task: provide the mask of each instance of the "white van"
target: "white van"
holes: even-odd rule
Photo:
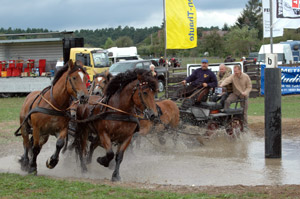
[[[114,63],[121,61],[132,60],[137,60],[141,59],[137,53],[137,48],[134,46],[130,47],[123,47],[117,48],[119,47],[114,47],[107,49],[108,53],[108,56],[111,62]]]
[[[278,55],[278,63],[279,65],[284,64],[288,64],[293,62],[293,57],[291,48],[289,44],[282,44],[276,43],[278,44],[273,44],[273,53]],[[261,64],[265,63],[265,58],[266,53],[271,53],[270,44],[265,44],[267,45],[262,45],[259,51],[258,58],[258,63]]]

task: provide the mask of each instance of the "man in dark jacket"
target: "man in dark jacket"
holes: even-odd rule
[[[195,70],[191,75],[181,82],[184,86],[186,83],[190,83],[189,86],[178,89],[176,93],[175,91],[173,98],[172,96],[172,100],[175,100],[182,97],[187,97],[191,95],[196,91],[204,87],[209,89],[210,88],[218,87],[216,86],[218,85],[216,76],[212,71],[208,69],[208,60],[203,58],[202,63],[202,67],[198,69]]]

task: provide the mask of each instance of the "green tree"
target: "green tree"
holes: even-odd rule
[[[223,38],[218,34],[217,30],[213,30],[210,34],[206,34],[203,38],[201,43],[203,53],[204,52],[210,52],[208,53],[212,56],[219,56],[223,54],[224,52],[224,45]]]
[[[249,30],[249,26],[245,26],[242,28],[236,27],[232,28],[230,32],[225,35],[225,46],[226,46],[225,50],[236,57],[236,56],[240,56],[247,55],[252,51],[257,51],[257,49],[260,44],[260,42],[257,36],[258,34],[258,30],[253,28]]]
[[[122,36],[118,38],[115,42],[116,46],[119,47],[128,47],[133,46],[133,40],[128,36]]]
[[[239,28],[243,28],[244,26],[248,26],[249,29],[257,29],[258,31],[258,35],[259,39],[262,39],[263,38],[263,34],[262,15],[262,4],[260,0],[249,0],[246,5],[246,8],[244,9],[243,10],[240,17],[238,17],[236,24]]]
[[[109,36],[106,40],[104,47],[104,49],[107,49],[113,47],[115,44],[113,40],[112,40]]]

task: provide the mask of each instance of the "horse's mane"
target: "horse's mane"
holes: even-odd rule
[[[125,86],[138,78],[138,75],[141,75],[142,82],[148,82],[148,86],[154,91],[156,91],[158,87],[157,82],[157,80],[153,77],[151,72],[147,70],[143,69],[136,69],[134,70],[127,70],[126,72],[122,73],[120,73],[114,77],[112,79],[108,84],[105,90],[105,95],[109,97],[110,97],[116,93],[116,92],[120,92]]]
[[[52,85],[55,85],[56,83],[64,73],[68,70],[69,66],[68,62],[59,70],[58,70],[54,77],[53,82],[52,80]],[[80,68],[86,75],[86,72],[82,66],[80,66],[78,61],[77,60],[74,64],[73,68],[72,69],[69,73],[70,74],[74,72]]]

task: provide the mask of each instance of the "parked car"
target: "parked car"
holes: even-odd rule
[[[258,52],[253,52],[249,53],[249,55],[244,62],[244,66],[246,64],[256,64],[256,62],[258,58]]]
[[[151,60],[132,60],[128,61],[124,61],[115,63],[110,66],[109,71],[113,76],[114,76],[120,73],[124,72],[128,70],[134,70],[135,68],[139,68],[147,70],[150,70]],[[165,87],[165,80],[166,72],[166,68],[162,67],[156,67],[155,70],[157,71],[159,87],[159,92],[163,92]]]

